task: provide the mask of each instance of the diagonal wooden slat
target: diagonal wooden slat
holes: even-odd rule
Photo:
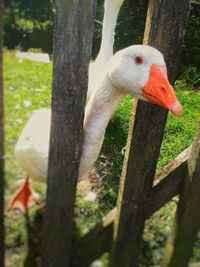
[[[111,247],[112,236],[113,232],[113,223],[116,216],[116,208],[115,208],[110,212],[87,234],[80,239],[75,245],[72,266],[75,267],[81,266],[86,267],[92,262],[100,257],[104,253],[109,251]],[[180,154],[170,163],[163,168],[160,172],[156,174],[155,179],[155,185],[152,191],[152,195],[149,207],[149,211],[147,216],[149,217],[169,201],[180,192],[181,185],[185,172],[187,168],[187,160],[190,153],[191,147],[189,147]]]
[[[187,169],[187,161],[190,154],[191,148],[191,146],[185,150],[180,154],[170,163],[163,168],[155,177],[155,182],[154,186],[152,190],[152,196],[150,201],[149,210],[147,213],[148,216],[151,216],[154,212],[158,210],[175,196],[179,194],[180,190],[180,186],[183,181],[183,178]]]
[[[115,208],[105,216],[88,234],[84,235],[81,239],[76,242],[75,241],[73,252],[72,259],[70,267],[87,267],[94,261],[100,257],[103,253],[108,252],[111,246],[113,230],[113,222],[116,215],[116,208]]]

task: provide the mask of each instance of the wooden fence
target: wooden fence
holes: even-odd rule
[[[176,219],[176,226],[168,242],[166,252],[163,263],[163,267],[187,267],[191,256],[194,243],[200,224],[200,211],[198,207],[200,196],[200,127],[193,146],[182,152],[178,157],[156,174],[156,167],[168,112],[157,106],[138,101],[135,115],[131,122],[122,174],[117,207],[104,217],[89,233],[73,243],[71,241],[73,211],[83,131],[82,127],[86,92],[87,88],[87,71],[92,40],[92,31],[95,11],[96,1],[88,1],[76,0],[72,1],[56,0],[55,30],[54,37],[54,59],[51,132],[47,203],[44,225],[44,232],[42,246],[42,267],[87,267],[104,253],[109,252],[110,258],[108,267],[138,267],[139,246],[141,242],[145,222],[148,218],[176,195],[181,194]],[[168,67],[170,82],[174,84],[177,74],[181,48],[190,8],[190,0],[179,0],[175,1],[161,0],[150,0],[148,10],[144,39],[144,43],[156,47],[164,54]],[[0,151],[3,151],[3,143],[0,141]],[[1,267],[3,266],[3,252],[0,252],[2,259]],[[1,211],[0,224],[4,221]],[[0,182],[4,181],[0,171]],[[0,249],[2,245],[3,238],[1,238]],[[192,217],[193,223],[189,222]]]

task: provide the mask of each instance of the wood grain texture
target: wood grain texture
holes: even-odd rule
[[[175,196],[180,193],[181,186],[183,181],[183,178],[187,169],[187,161],[191,150],[191,146],[185,150],[179,155],[171,162],[163,168],[160,172],[156,174],[155,179],[155,184],[152,190],[150,203],[149,208],[147,213],[147,217],[149,217],[159,209],[163,206]],[[76,242],[74,250],[74,254],[72,264],[73,267],[83,266],[83,267],[87,266],[95,260],[99,258],[104,252],[108,252],[111,248],[112,237],[113,233],[113,225],[116,215],[117,209],[115,208],[105,216],[91,231]]]
[[[138,259],[140,243],[142,239],[142,235],[145,221],[147,217],[155,172],[166,121],[167,117],[167,112],[161,108],[154,105],[138,101],[134,123],[132,122],[131,127],[133,128],[131,141],[129,143],[123,169],[121,187],[118,199],[118,206],[114,229],[113,244],[110,256],[110,267],[139,267]],[[179,0],[175,1],[161,0],[150,0],[145,33],[144,43],[154,46],[162,52],[167,63],[169,76],[171,83],[173,84],[177,75],[180,53],[190,8],[189,5],[190,0]]]
[[[163,266],[174,267],[180,266],[183,267],[187,267],[190,259],[192,255],[194,245],[197,238],[197,234],[200,229],[200,211],[199,207],[200,199],[200,122],[199,127],[197,131],[196,137],[192,148],[190,156],[188,160],[188,170],[185,174],[185,182],[181,193],[179,202],[178,206],[177,219],[177,224],[173,230],[173,233],[170,241],[167,246],[167,249],[165,259]]]
[[[180,154],[170,163],[163,168],[160,172],[156,174],[154,184],[154,186],[152,190],[150,203],[149,208],[147,214],[150,216],[156,211],[158,210],[175,196],[179,194],[180,192],[181,186],[184,181],[184,177],[186,172],[187,172],[187,161],[190,154],[191,148],[192,147],[189,147]]]
[[[4,244],[4,103],[3,84],[3,51],[2,53],[3,45],[3,2],[4,1],[0,0],[0,267],[4,267],[4,249],[5,251]]]
[[[54,52],[52,106],[51,131],[50,140],[50,149],[48,171],[48,179],[47,202],[44,225],[44,235],[42,249],[42,267],[69,267],[72,224],[75,196],[83,134],[83,127],[84,109],[88,82],[87,75],[92,41],[96,4],[95,0],[91,1],[73,0],[68,1],[64,0],[55,0],[55,7],[54,42]]]
[[[116,208],[115,208],[106,215],[89,233],[84,236],[79,240],[76,241],[74,245],[72,261],[70,267],[88,267],[91,263],[97,259],[104,253],[109,251],[111,246],[112,241],[113,227],[113,222],[116,215]]]

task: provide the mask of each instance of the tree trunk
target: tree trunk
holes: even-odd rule
[[[0,0],[0,267],[4,266],[4,215],[4,104],[3,99],[4,101],[3,88],[3,51],[2,53],[3,45],[3,0]]]
[[[127,144],[127,151],[125,158],[118,201],[118,207],[114,230],[113,244],[111,254],[110,267],[138,267],[139,246],[141,242],[144,225],[148,212],[152,190],[152,186],[161,144],[163,137],[164,130],[168,112],[157,106],[140,101],[138,101],[134,124],[132,121],[129,137]],[[149,5],[144,39],[144,43],[154,46],[161,51],[164,55],[167,63],[170,81],[173,84],[176,78],[178,69],[181,47],[188,18],[190,9],[189,4],[190,0],[179,0],[175,1],[161,0],[150,0]]]
[[[78,175],[80,155],[82,146],[84,109],[88,82],[87,76],[93,32],[94,21],[96,5],[96,1],[68,0],[55,0],[56,8],[54,32],[54,57],[53,80],[52,109],[51,127],[50,148],[48,174],[47,204],[46,209],[44,227],[44,236],[42,256],[42,267],[68,267],[69,265],[72,230],[72,222],[77,179]]]

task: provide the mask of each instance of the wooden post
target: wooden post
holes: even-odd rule
[[[133,129],[132,139],[129,135],[129,137],[121,181],[120,191],[119,193],[117,214],[114,227],[113,243],[110,260],[110,267],[138,267],[139,246],[142,239],[142,235],[145,221],[148,211],[152,189],[152,186],[154,177],[165,125],[167,117],[167,112],[161,108],[157,106],[139,101],[137,105],[135,119],[131,126]],[[151,45],[159,49],[164,55],[167,63],[170,81],[173,84],[176,79],[181,48],[190,8],[189,4],[191,0],[179,0],[175,1],[161,0],[150,0],[145,31],[144,43]]]
[[[42,267],[68,267],[69,265],[72,224],[73,212],[81,149],[82,147],[83,127],[84,109],[88,82],[87,76],[92,40],[96,5],[96,1],[69,0],[55,0],[55,6],[54,51],[52,109],[51,127],[50,148],[48,175],[47,203],[45,215],[43,244],[42,249]]]
[[[188,171],[186,174],[185,183],[182,192],[180,196],[180,200],[178,205],[177,218],[177,224],[173,231],[171,238],[166,248],[166,254],[164,258],[163,266],[174,267],[180,266],[183,267],[187,267],[190,259],[192,255],[193,248],[197,237],[197,234],[200,229],[200,211],[199,207],[200,199],[200,123],[197,132],[196,139],[192,147],[191,155],[188,160]]]
[[[4,101],[3,88],[3,38],[3,0],[0,0],[0,267],[4,266],[4,215],[4,104],[3,99]]]

